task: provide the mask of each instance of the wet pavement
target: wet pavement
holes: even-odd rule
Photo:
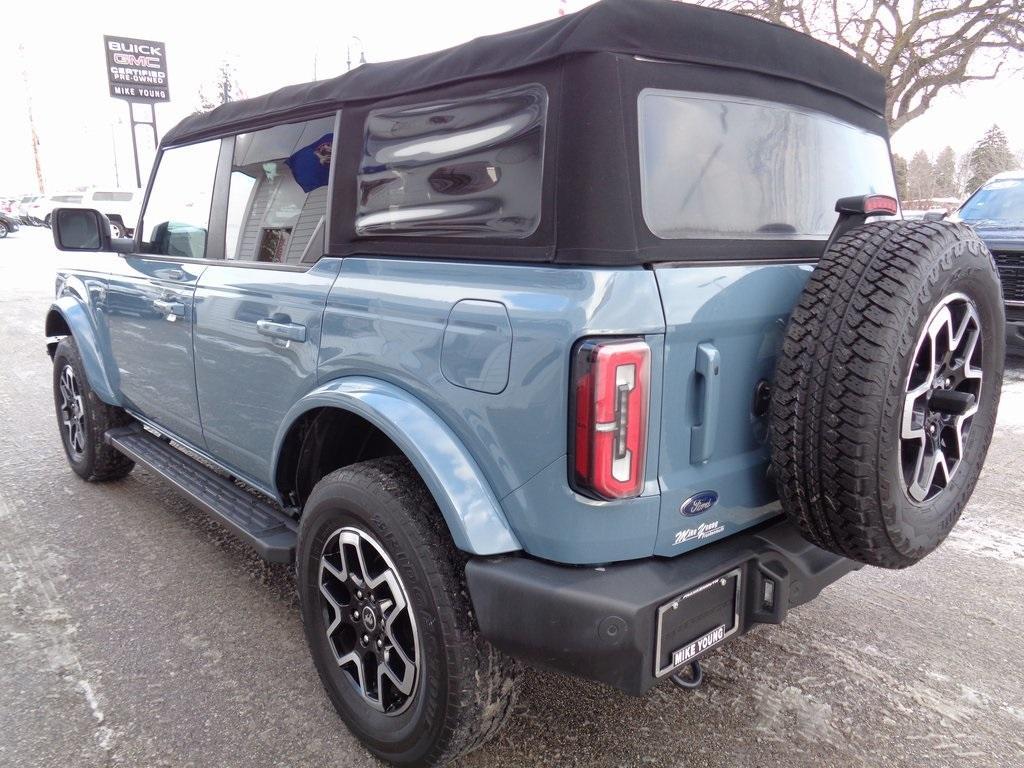
[[[320,687],[302,636],[292,574],[284,567],[267,565],[146,471],[138,469],[124,481],[98,486],[82,482],[66,467],[53,415],[50,365],[43,348],[42,321],[52,292],[54,257],[48,231],[27,229],[0,241],[0,656],[0,766],[377,766],[337,719]],[[1024,614],[1024,462],[1024,361],[1009,367],[998,427],[983,476],[960,525],[941,549],[918,566],[898,573],[866,568],[842,580],[779,627],[760,627],[714,654],[705,663],[707,683],[695,693],[662,686],[643,698],[631,698],[606,687],[530,670],[514,717],[499,737],[461,763],[465,766],[958,766],[1024,766]]]

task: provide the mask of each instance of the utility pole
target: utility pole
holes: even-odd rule
[[[26,97],[27,112],[30,128],[32,146],[38,190],[39,194],[45,194],[45,187],[43,178],[39,148],[39,140],[34,121],[31,98],[31,93],[25,60],[23,43],[19,43],[18,49],[22,67],[22,74]]]
[[[110,127],[111,131],[112,149],[113,162],[115,175],[115,188],[120,188],[120,184],[118,158],[118,154],[116,138],[116,131],[115,124],[111,123]],[[119,120],[117,124],[121,124]]]

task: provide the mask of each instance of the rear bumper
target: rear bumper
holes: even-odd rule
[[[1013,315],[1008,309],[1007,313],[1006,334],[1006,344],[1008,350],[1017,355],[1024,354],[1024,318],[1016,316],[1024,313],[1023,309],[1015,307]]]
[[[503,651],[531,663],[610,685],[631,694],[641,694],[670,673],[655,676],[658,608],[718,576],[738,568],[740,584],[736,607],[737,637],[758,623],[781,623],[790,609],[812,600],[826,586],[858,567],[857,563],[821,550],[805,541],[789,522],[774,522],[672,559],[654,558],[602,567],[563,566],[519,556],[476,558],[467,563],[466,575],[473,605],[483,636]],[[766,579],[772,581],[773,599],[770,605],[764,601]]]

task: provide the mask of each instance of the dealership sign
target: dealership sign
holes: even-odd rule
[[[111,96],[131,101],[152,103],[169,101],[169,95],[165,46],[162,42],[104,35],[108,81]]]

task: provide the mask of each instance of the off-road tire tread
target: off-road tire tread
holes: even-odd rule
[[[84,479],[90,482],[104,482],[122,479],[128,475],[135,466],[135,462],[105,442],[103,436],[107,430],[132,424],[135,420],[121,408],[107,404],[98,397],[89,385],[74,336],[67,336],[59,342],[54,354],[54,378],[55,384],[61,368],[59,361],[65,358],[71,363],[85,402],[86,417],[89,422],[89,433],[92,451],[92,461],[83,466],[72,463],[72,468]],[[65,440],[62,431],[60,439]]]
[[[501,729],[512,712],[519,689],[520,665],[485,641],[481,635],[473,613],[464,576],[467,557],[455,547],[434,499],[411,464],[403,456],[388,456],[346,466],[324,477],[316,486],[342,482],[346,485],[358,485],[393,507],[401,516],[411,539],[419,544],[415,554],[427,577],[428,590],[437,603],[447,655],[448,691],[445,722],[434,749],[417,764],[442,765],[478,748]]]
[[[918,560],[900,551],[878,513],[886,480],[878,446],[889,432],[885,425],[895,403],[887,395],[888,384],[901,374],[902,350],[913,344],[929,292],[943,274],[953,268],[958,247],[987,257],[995,274],[993,258],[975,234],[965,226],[946,223],[892,221],[862,225],[839,237],[818,262],[791,316],[777,364],[770,408],[771,459],[783,508],[808,540],[823,548],[859,561],[890,568],[904,568]],[[951,527],[974,487],[956,501]],[[985,382],[998,390],[1002,381]]]

